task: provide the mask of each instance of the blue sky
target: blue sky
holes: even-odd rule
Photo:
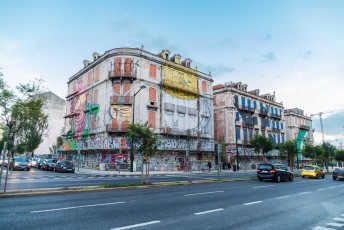
[[[344,32],[343,28],[344,18],[344,1],[336,0],[321,1],[317,0],[310,1],[290,0],[286,1],[254,0],[209,1],[179,0],[170,1],[146,0],[105,1],[53,0],[36,1],[0,0],[0,67],[8,84],[13,87],[21,82],[26,82],[33,78],[42,77],[50,90],[62,97],[66,96],[68,78],[80,70],[84,59],[92,59],[92,53],[96,51],[102,54],[106,51],[118,47],[140,47],[143,43],[144,49],[157,54],[163,49],[169,49],[173,54],[178,53],[193,60],[193,65],[203,72],[211,72],[216,84],[232,81],[246,83],[251,90],[258,88],[262,94],[276,92],[277,102],[283,102],[286,109],[296,107],[303,109],[307,115],[324,111],[344,109]],[[339,140],[331,143],[337,145],[344,140],[344,111],[324,116],[325,140]],[[321,141],[320,128],[315,116],[314,123],[316,141]]]

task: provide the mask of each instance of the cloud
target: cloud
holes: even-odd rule
[[[263,41],[267,42],[271,40],[272,38],[272,34],[269,33],[269,34],[264,35],[262,38]]]
[[[298,57],[305,59],[309,59],[312,53],[312,51],[310,50],[306,51],[301,51],[299,52]]]
[[[263,59],[262,62],[270,63],[276,60],[276,56],[275,56],[274,52],[269,52],[265,54],[263,54],[261,55]]]

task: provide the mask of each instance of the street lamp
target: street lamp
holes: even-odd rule
[[[132,124],[134,124],[135,112],[135,96],[142,90],[140,89],[144,89],[147,87],[143,85],[141,85],[139,90],[135,93],[134,93],[133,97],[132,116]],[[131,141],[131,145],[130,162],[130,172],[133,172],[133,168],[134,154],[134,148],[133,137]]]

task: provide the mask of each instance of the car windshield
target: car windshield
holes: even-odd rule
[[[304,170],[313,170],[315,168],[312,166],[304,166]]]
[[[27,160],[23,158],[15,158],[15,161],[18,162],[27,162]]]
[[[335,171],[338,172],[340,171],[341,173],[343,170],[343,168],[336,168]]]
[[[56,163],[56,160],[49,160],[46,162],[51,163]]]
[[[39,160],[39,158],[34,158],[31,160],[35,161]]]
[[[271,170],[272,168],[272,166],[270,165],[260,165],[259,168],[260,170],[264,169]]]
[[[67,161],[62,162],[66,165],[72,165],[72,163],[73,162]]]

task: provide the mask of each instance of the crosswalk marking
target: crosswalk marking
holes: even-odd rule
[[[333,220],[337,221],[344,222],[344,218],[333,218]]]
[[[344,226],[344,224],[336,223],[328,223],[326,224],[332,226],[336,227],[340,227]]]
[[[312,229],[317,230],[336,230],[332,228],[320,227],[322,226],[318,226]]]

